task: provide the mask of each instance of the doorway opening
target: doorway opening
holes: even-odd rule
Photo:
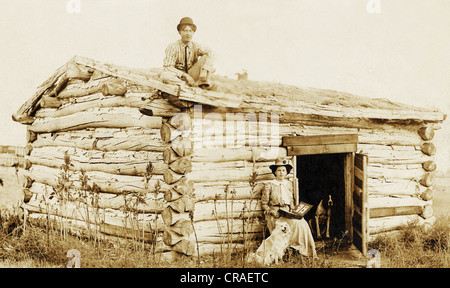
[[[305,219],[311,226],[315,224],[315,211],[321,200],[326,208],[330,196],[333,203],[331,207],[330,226],[330,239],[341,239],[347,229],[346,224],[346,216],[345,212],[346,206],[346,200],[345,163],[346,153],[337,153],[335,154],[327,154],[305,155],[297,156],[296,163],[297,167],[296,172],[296,176],[298,180],[298,200],[314,205],[313,209],[305,215]],[[313,233],[314,237],[317,238],[317,234]],[[321,228],[326,229],[326,225]]]
[[[302,201],[314,205],[313,209],[305,215],[305,220],[314,219],[316,208],[320,201],[328,201],[328,195],[331,195],[333,203],[330,220],[330,239],[337,239],[341,242],[353,243],[365,256],[367,252],[367,245],[369,232],[368,225],[369,214],[368,201],[368,183],[367,172],[369,159],[366,154],[357,153],[358,134],[332,134],[332,135],[290,136],[283,136],[282,141],[283,145],[287,150],[287,156],[293,156],[294,166],[294,192],[295,202]],[[317,238],[317,233],[312,234]]]

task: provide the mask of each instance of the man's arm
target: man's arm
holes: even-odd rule
[[[182,78],[182,77],[184,73],[183,71],[176,68],[175,67],[178,56],[178,48],[176,44],[177,43],[173,43],[168,46],[165,51],[165,58],[163,63],[163,67],[165,71],[176,73],[177,77]]]

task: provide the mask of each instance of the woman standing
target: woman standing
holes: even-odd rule
[[[275,179],[266,184],[262,192],[262,207],[265,212],[265,217],[270,234],[275,227],[275,224],[279,221],[287,223],[290,227],[292,232],[290,239],[290,247],[297,250],[304,256],[317,257],[314,240],[308,223],[303,219],[293,219],[280,216],[278,210],[281,208],[288,208],[290,211],[294,206],[293,183],[285,178],[289,174],[293,167],[289,164],[287,160],[281,159],[277,159],[274,165],[271,165],[270,168],[275,176]]]

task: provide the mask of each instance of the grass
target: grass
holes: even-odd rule
[[[423,227],[411,223],[408,228],[404,230],[397,235],[386,236],[377,238],[371,245],[371,247],[380,251],[383,267],[402,268],[450,268],[450,218],[442,216],[438,218],[436,224],[426,232]]]
[[[257,248],[246,244],[244,250],[250,251],[237,251],[232,249],[233,243],[226,245],[223,252],[197,258],[195,253],[192,257],[180,257],[176,261],[168,262],[161,259],[160,254],[154,253],[155,245],[139,242],[139,237],[122,238],[102,237],[88,229],[83,233],[74,234],[69,228],[54,220],[28,218],[25,224],[23,221],[24,217],[22,209],[18,208],[16,212],[6,210],[0,211],[0,267],[37,267],[65,268],[70,259],[66,256],[69,250],[75,249],[80,252],[80,263],[82,268],[141,268],[145,267],[160,268],[184,268],[189,267],[212,268],[259,267],[252,263],[247,263],[245,254]],[[450,267],[450,218],[447,212],[448,206],[435,206],[437,221],[427,232],[421,227],[411,224],[408,228],[394,235],[379,237],[369,245],[369,249],[376,249],[380,251],[382,267],[399,268],[423,267],[432,268]],[[294,268],[299,267],[326,268],[365,267],[367,259],[345,242],[347,235],[343,234],[341,239],[336,239],[326,242],[318,242],[317,249],[318,259],[311,259],[290,251],[285,255],[284,262],[270,267]],[[136,207],[132,204],[139,202],[139,195],[130,195],[138,200],[123,208],[131,213],[129,220],[135,219]],[[447,194],[448,186],[441,188],[436,189],[436,197],[443,197],[448,200]],[[226,192],[231,194],[229,201],[233,204],[233,193],[226,188]],[[95,194],[94,187],[90,190],[86,187],[85,191]],[[62,186],[60,196],[66,194]],[[244,233],[250,228],[244,225]],[[253,192],[252,180],[250,179],[250,184]],[[151,176],[151,166],[149,168],[149,176]],[[230,213],[234,212],[232,204]],[[440,200],[436,203],[447,203]],[[160,190],[156,186],[155,193]]]
[[[9,227],[0,229],[0,267],[37,267],[64,268],[70,259],[66,256],[68,250],[77,249],[81,255],[81,268],[141,268],[145,267],[160,268],[178,268],[195,267],[206,268],[259,267],[252,263],[243,263],[244,256],[238,252],[229,257],[228,253],[205,256],[198,261],[197,257],[182,257],[174,262],[163,261],[151,252],[152,248],[150,244],[143,246],[134,244],[133,239],[104,239],[100,241],[84,236],[70,234],[62,235],[58,230],[45,228],[46,221],[40,221],[34,220],[28,223],[24,231],[22,220],[18,217],[14,220],[9,219]],[[396,235],[380,237],[370,244],[370,249],[377,249],[381,252],[382,267],[399,268],[437,268],[450,267],[450,219],[446,217],[440,217],[432,228],[427,231],[413,224],[409,228]],[[288,251],[283,262],[270,267],[290,268],[301,267],[323,268],[346,267],[363,267],[367,260],[361,256],[349,255],[349,245],[343,245],[336,239],[327,246],[318,249],[318,259],[314,260]]]

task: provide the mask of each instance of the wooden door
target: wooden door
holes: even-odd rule
[[[353,229],[353,244],[361,251],[363,255],[367,255],[368,243],[368,221],[369,215],[367,185],[367,178],[368,156],[363,154],[356,153],[354,160],[354,176],[353,199],[352,227]]]

